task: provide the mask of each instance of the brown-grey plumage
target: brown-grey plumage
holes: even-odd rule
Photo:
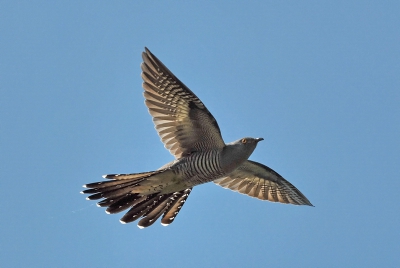
[[[243,194],[263,200],[267,200],[273,202],[278,202],[297,205],[307,205],[312,206],[308,199],[294,186],[275,171],[264,165],[250,160],[247,160],[235,170],[225,177],[213,181],[217,184],[221,186]]]
[[[190,154],[193,151],[206,151],[218,148],[223,148],[225,144],[222,139],[219,127],[215,119],[196,95],[177,78],[173,75],[171,71],[146,48],[146,52],[143,53],[142,74],[145,102],[160,137],[166,148],[177,158]]]
[[[223,187],[264,200],[299,205],[312,205],[304,195],[295,187],[273,170],[259,163],[248,160],[261,138],[253,138],[247,137],[227,144],[223,141],[219,127],[215,119],[198,97],[187,87],[157,58],[146,48],[143,53],[142,74],[145,102],[153,119],[157,131],[166,148],[174,155],[175,160],[154,171],[130,174],[110,174],[102,177],[111,180],[87,184],[83,186],[90,189],[81,192],[90,195],[87,199],[91,200],[104,199],[98,202],[98,206],[107,208],[106,213],[117,213],[129,209],[121,219],[121,223],[128,223],[140,219],[138,226],[142,228],[150,226],[160,217],[162,225],[167,225],[173,222],[191,192],[193,187],[200,184],[213,181]]]

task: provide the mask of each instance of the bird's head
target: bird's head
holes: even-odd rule
[[[228,145],[232,145],[238,148],[242,148],[239,150],[248,151],[250,152],[250,155],[256,147],[258,143],[259,142],[265,139],[261,138],[255,138],[249,137],[245,137],[240,139],[228,144]]]
[[[245,137],[236,141],[226,144],[226,145],[223,151],[222,164],[224,171],[229,172],[233,171],[235,169],[246,160],[248,159],[256,147],[258,143],[264,139],[262,138],[257,138]]]

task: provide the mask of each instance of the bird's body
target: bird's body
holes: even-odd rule
[[[212,181],[212,178],[217,178],[221,177],[225,173],[219,164],[221,150],[212,150],[205,152],[196,152],[189,155],[177,161],[170,167],[186,183],[188,187],[192,187],[200,184]],[[214,164],[209,165],[205,162]]]
[[[222,138],[217,122],[198,97],[177,78],[147,49],[143,54],[142,74],[145,102],[153,119],[156,128],[165,146],[175,156],[175,160],[163,166],[156,171],[130,174],[113,174],[102,176],[111,180],[83,185],[88,189],[82,193],[93,194],[87,198],[91,200],[105,198],[97,204],[102,207],[108,207],[106,213],[117,213],[130,208],[120,221],[124,223],[131,222],[142,217],[137,226],[143,228],[149,226],[162,215],[161,223],[166,226],[173,221],[189,195],[194,186],[212,181],[224,187],[264,200],[301,205],[312,205],[305,196],[292,185],[271,169],[261,164],[248,160],[261,138],[252,138],[246,137],[231,143],[225,144]]]

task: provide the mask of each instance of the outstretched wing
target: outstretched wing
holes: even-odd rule
[[[227,176],[213,182],[221,186],[258,199],[297,205],[306,205],[313,206],[307,198],[294,186],[273,170],[262,164],[248,160]]]
[[[148,108],[159,135],[166,148],[178,159],[195,151],[207,151],[211,149],[220,148],[225,145],[221,136],[219,127],[215,119],[196,95],[187,87],[157,58],[146,48],[142,55],[144,63],[141,64],[145,103]]]

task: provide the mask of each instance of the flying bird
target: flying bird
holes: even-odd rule
[[[173,222],[190,194],[194,186],[209,182],[213,182],[221,186],[258,199],[289,204],[313,206],[309,200],[294,186],[273,170],[266,166],[248,159],[262,138],[245,137],[230,143],[225,143],[222,138],[220,129],[215,119],[200,99],[186,86],[155,56],[146,48],[142,55],[143,61],[141,65],[145,103],[153,120],[156,129],[165,146],[176,159],[156,170],[148,172],[127,174],[111,174],[102,176],[108,181],[90,183],[82,186],[89,189],[80,192],[84,194],[92,194],[86,198],[92,200],[103,199],[96,204],[101,207],[107,207],[106,213],[113,214],[129,209],[120,220],[123,224],[139,220],[138,227],[143,228],[150,226],[161,216],[161,225],[168,225]]]

